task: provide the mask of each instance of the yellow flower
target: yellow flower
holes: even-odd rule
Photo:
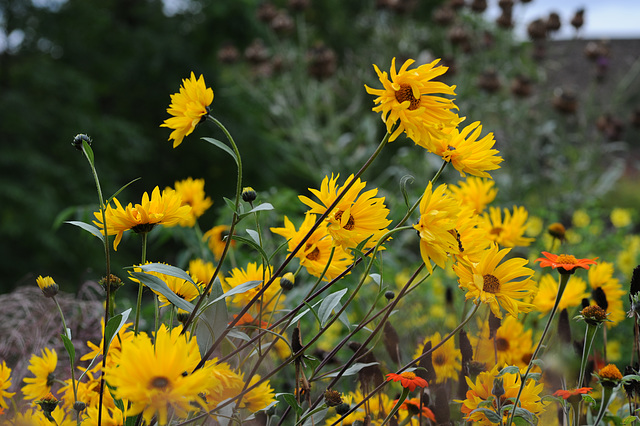
[[[300,265],[306,268],[308,273],[319,278],[326,267],[327,269],[323,279],[328,281],[333,279],[345,270],[352,263],[352,257],[339,246],[335,247],[335,251],[332,254],[333,241],[329,234],[325,223],[319,226],[312,234],[301,249],[296,253],[296,257],[300,259]],[[285,215],[283,228],[271,228],[271,231],[286,238],[289,252],[293,251],[306,235],[316,221],[316,215],[312,214],[307,214],[298,231],[296,231],[295,226]]]
[[[535,216],[530,216],[527,223],[527,227],[525,233],[527,236],[534,237],[538,236],[542,232],[544,223],[541,217]]]
[[[459,214],[457,218],[455,230],[457,235],[458,245],[458,251],[453,253],[457,260],[465,259],[463,261],[478,263],[482,255],[484,250],[489,247],[492,243],[490,239],[486,238],[486,231],[478,227],[480,222],[480,218],[470,206],[462,206]],[[448,273],[452,270],[447,269]]]
[[[107,365],[114,365],[118,363],[120,358],[121,353],[122,343],[133,339],[134,333],[129,329],[132,325],[132,323],[125,323],[120,329],[108,348],[107,359]],[[104,317],[101,321],[102,337],[97,345],[89,341],[88,340],[87,345],[91,350],[85,354],[79,359],[82,361],[86,361],[91,360],[95,357],[103,353],[104,332],[105,328],[104,323]]]
[[[590,223],[590,217],[587,211],[583,210],[584,209],[579,209],[574,212],[572,216],[572,222],[575,228],[582,228],[587,227]]]
[[[538,291],[531,304],[536,305],[536,310],[540,312],[540,317],[546,314],[551,310],[554,305],[558,289],[558,279],[551,275],[545,273],[539,281]],[[572,277],[563,294],[558,306],[559,311],[572,307],[580,306],[583,298],[587,298],[591,295],[586,292],[586,283],[581,277]]]
[[[369,399],[367,403],[373,426],[381,423],[379,422],[387,416],[395,404],[386,394],[378,393],[377,395]],[[364,421],[366,413],[364,404],[362,404],[352,413],[347,416],[337,424],[346,426],[351,425],[357,420]],[[343,396],[343,400],[347,403],[352,406],[363,401],[364,397],[361,391],[356,391]],[[331,425],[339,421],[342,416],[339,413],[325,420],[325,425]]]
[[[230,271],[229,276],[222,280],[222,285],[225,292],[242,284],[251,281],[260,281],[260,284],[242,293],[233,295],[230,299],[233,306],[240,307],[244,307],[253,299],[263,286],[262,284],[270,279],[271,275],[271,269],[263,269],[263,265],[257,266],[256,262],[252,262],[247,265],[246,270],[241,268],[235,268]],[[285,296],[282,294],[278,295],[280,288],[279,284],[280,278],[276,278],[274,282],[266,289],[262,296],[262,304],[258,301],[252,305],[251,309],[255,314],[259,314],[261,305],[263,313],[269,313],[282,307]]]
[[[173,147],[174,148],[181,144],[184,137],[192,133],[195,128],[204,118],[208,111],[208,106],[212,103],[214,96],[212,89],[206,87],[202,74],[197,81],[192,71],[189,79],[183,79],[183,83],[179,92],[171,95],[171,103],[167,111],[172,117],[167,119],[159,126],[174,129],[169,138],[174,140]]]
[[[194,281],[202,287],[205,287],[211,280],[215,271],[215,267],[212,262],[205,261],[202,259],[194,259],[189,262],[188,269],[188,274],[192,277]]]
[[[215,226],[203,235],[203,241],[207,241],[210,249],[214,255],[215,259],[219,260],[223,253],[226,242],[224,238],[228,238],[225,233],[229,230],[229,226],[225,225],[219,225]],[[234,246],[235,242],[231,241],[231,246]]]
[[[475,383],[466,376],[466,379],[469,389],[466,394],[466,400],[455,402],[462,402],[461,412],[466,415],[465,420],[471,422],[475,425],[496,425],[500,423],[491,422],[484,413],[480,410],[473,412],[476,408],[483,407],[496,411],[497,409],[494,395],[492,393],[494,381],[498,373],[498,366],[494,366],[492,370],[487,372],[481,372],[476,379]],[[544,406],[539,395],[543,389],[544,384],[538,384],[533,380],[529,380],[525,385],[522,391],[519,402],[521,407],[530,412],[535,416],[539,414],[544,410]],[[515,400],[520,387],[520,374],[516,373],[508,373],[501,376],[505,393],[500,398],[503,404],[514,404],[507,399]],[[506,425],[507,417],[511,411],[505,410],[503,420]]]
[[[455,169],[459,171],[462,177],[466,177],[466,173],[480,177],[491,177],[487,171],[496,170],[503,159],[496,155],[500,152],[493,148],[495,141],[492,132],[478,140],[482,130],[481,122],[475,122],[465,127],[462,131],[455,129],[450,130],[450,134],[437,140],[433,141],[430,151],[439,156],[444,160],[452,164]]]
[[[153,271],[146,271],[145,273],[155,276],[161,279],[174,294],[188,302],[190,302],[200,295],[201,288],[197,284],[195,285],[187,280]],[[153,292],[157,294],[160,307],[171,306],[171,302],[162,294],[152,289]],[[143,272],[138,266],[133,268],[135,272]],[[136,283],[140,281],[134,278],[129,278]],[[148,264],[152,262],[147,262]]]
[[[0,408],[8,409],[8,405],[4,398],[10,398],[16,393],[6,392],[11,386],[11,369],[6,365],[6,361],[3,360],[0,366]]]
[[[360,194],[367,184],[358,178],[340,200],[337,205],[327,216],[328,230],[336,245],[345,249],[357,247],[360,243],[369,239],[363,248],[372,248],[387,230],[386,227],[392,222],[386,218],[389,212],[384,203],[385,197],[375,198],[379,190],[373,189]],[[342,187],[337,187],[337,180],[339,176],[332,176],[330,180],[328,176],[323,179],[320,190],[308,189],[321,201],[318,203],[305,196],[299,196],[300,201],[310,207],[309,213],[323,214],[355,177],[350,176]]]
[[[528,213],[524,207],[519,207],[513,206],[513,215],[508,209],[504,208],[504,219],[503,221],[500,209],[496,207],[490,207],[489,213],[485,212],[481,217],[481,222],[480,227],[486,231],[486,237],[503,247],[511,247],[520,246],[525,247],[530,245],[535,239],[524,236],[527,229],[527,223]]]
[[[25,399],[30,400],[36,400],[41,398],[50,392],[55,379],[55,371],[58,359],[55,349],[44,348],[40,357],[33,354],[30,359],[28,369],[36,377],[27,377],[22,380],[26,383],[21,389]]]
[[[498,265],[511,249],[498,250],[497,244],[493,246],[485,251],[479,263],[473,263],[459,262],[452,267],[457,274],[460,289],[467,290],[466,299],[472,299],[477,304],[482,302],[488,304],[497,318],[502,318],[501,308],[505,310],[511,315],[517,317],[519,312],[529,312],[535,307],[531,304],[523,302],[522,299],[526,300],[535,289],[535,283],[531,278],[534,272],[530,269],[523,266],[529,262],[521,258],[512,258]]]
[[[114,407],[103,407],[101,421],[101,425],[108,426],[122,426],[125,424],[126,414],[118,408]],[[87,408],[86,416],[82,423],[83,425],[90,426],[98,426],[98,407],[92,407]]]
[[[494,181],[470,176],[464,181],[458,181],[458,186],[454,185],[449,186],[449,189],[454,197],[464,205],[466,205],[472,208],[476,214],[482,213],[487,205],[491,203],[496,197],[497,193],[497,189],[494,188]]]
[[[429,272],[433,272],[431,260],[442,269],[450,253],[459,253],[458,233],[455,228],[457,218],[460,212],[460,203],[446,192],[446,187],[444,183],[434,190],[430,181],[426,188],[420,203],[420,218],[418,224],[414,225],[420,236],[420,250],[422,258]]]
[[[119,365],[106,368],[106,379],[111,387],[115,387],[114,394],[116,398],[128,400],[131,404],[127,414],[133,416],[141,413],[144,420],[149,423],[155,414],[160,425],[166,425],[170,413],[181,419],[186,418],[189,413],[198,410],[198,405],[204,407],[204,400],[198,395],[206,390],[210,379],[210,372],[206,367],[193,371],[200,360],[200,353],[195,337],[188,338],[188,333],[181,336],[181,326],[169,330],[162,324],[155,337],[155,345],[145,333],[138,334],[133,340],[123,343],[122,354]]]
[[[620,228],[628,226],[632,223],[631,211],[628,209],[618,208],[614,208],[611,213],[610,218],[611,222],[616,228]]]
[[[607,317],[610,321],[606,322],[607,327],[610,328],[616,325],[627,316],[623,307],[623,297],[626,293],[618,279],[613,277],[613,264],[608,262],[601,262],[590,268],[588,272],[588,282],[593,290],[601,288],[604,293],[608,305],[605,311],[610,315]]]
[[[494,365],[501,367],[508,365],[515,365],[521,368],[526,368],[533,352],[532,331],[524,329],[523,325],[516,317],[508,316],[500,322],[502,323],[496,331],[495,338],[489,338],[490,332],[488,321],[485,323],[477,337],[470,337],[471,344],[474,349],[474,360],[481,362],[490,367]]]
[[[191,213],[191,207],[187,205],[183,206],[179,195],[171,189],[165,189],[161,195],[159,187],[155,186],[150,199],[147,191],[143,194],[141,203],[134,206],[130,202],[124,209],[118,200],[114,197],[115,209],[109,204],[106,210],[107,230],[109,235],[116,235],[114,246],[115,251],[125,231],[132,230],[137,233],[146,233],[159,224],[169,227],[177,225],[182,220],[188,218]],[[95,219],[94,224],[104,233],[104,227],[102,221],[102,216],[100,212],[94,212]]]
[[[217,363],[217,359],[207,360],[205,366],[210,372],[209,383],[205,392],[206,403],[209,410],[212,410],[223,401],[236,396],[241,392],[245,384],[242,376],[231,369],[229,365],[225,363]]]
[[[408,70],[415,60],[407,60],[396,73],[395,57],[393,58],[390,71],[391,77],[385,72],[381,72],[377,66],[373,65],[376,72],[384,89],[373,89],[365,85],[367,93],[378,96],[374,101],[378,106],[374,107],[373,111],[382,113],[382,119],[386,124],[388,133],[392,133],[388,141],[393,141],[403,132],[417,144],[428,147],[431,139],[441,137],[443,128],[457,125],[459,118],[450,110],[458,108],[453,101],[438,95],[455,95],[455,86],[449,86],[444,83],[432,80],[447,72],[448,67],[436,66],[439,60]],[[394,125],[399,122],[398,127],[393,131]]]
[[[53,297],[57,294],[59,290],[59,286],[55,282],[51,276],[42,277],[41,275],[37,277],[36,282],[43,294],[47,297]]]
[[[450,339],[432,353],[432,363],[436,377],[436,383],[442,383],[449,379],[457,380],[461,367],[461,352],[456,348],[454,339]],[[435,332],[434,334],[426,338],[422,344],[420,344],[413,357],[415,359],[421,355],[426,343],[430,341],[433,348],[442,341],[442,337],[439,332]]]
[[[242,407],[247,408],[250,412],[254,413],[263,409],[275,400],[275,395],[274,390],[270,385],[269,381],[265,381],[248,392],[243,397],[243,402]],[[258,375],[254,375],[248,385],[252,386],[259,381],[261,377]]]
[[[182,205],[189,205],[191,208],[191,214],[181,219],[178,225],[185,227],[192,227],[195,225],[196,219],[203,215],[205,212],[213,203],[210,197],[207,197],[204,188],[205,183],[204,179],[193,179],[190,177],[184,180],[175,182],[175,192],[181,197]]]
[[[87,370],[81,367],[77,367],[84,375],[81,381],[76,380],[75,384],[77,386],[75,394],[73,388],[71,379],[67,379],[64,386],[59,390],[62,395],[63,408],[68,411],[72,411],[75,400],[75,395],[77,395],[77,399],[85,403],[89,407],[98,407],[100,399],[101,373],[101,364],[99,361],[96,366],[91,370]],[[109,388],[105,387],[102,398],[104,407],[115,408],[115,402]]]

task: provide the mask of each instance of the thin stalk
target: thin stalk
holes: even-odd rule
[[[139,331],[139,321],[142,302],[143,286],[142,282],[139,282],[138,294],[137,298],[136,309],[136,314],[134,326],[134,335],[137,335]],[[147,232],[141,233],[142,240],[142,244],[141,265],[144,265],[146,263],[147,241]]]
[[[536,358],[542,346],[544,340],[549,330],[554,317],[556,313],[561,299],[570,277],[570,274],[560,273],[560,280],[555,302],[548,319],[542,334],[534,351],[524,374],[521,378],[521,382],[517,396],[513,404],[514,408],[511,412],[508,419],[507,426],[511,425],[523,390],[526,384],[528,375],[534,364],[533,362]]]

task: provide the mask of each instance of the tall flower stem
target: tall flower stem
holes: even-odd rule
[[[134,334],[137,335],[139,330],[139,321],[142,302],[143,286],[142,282],[139,282],[138,294],[137,298],[136,309],[136,314],[134,326]],[[147,240],[147,232],[141,233],[142,241],[142,246],[141,265],[144,265],[146,262]]]
[[[611,402],[611,398],[613,394],[614,386],[606,386],[602,385],[602,396],[600,408],[598,415],[593,424],[598,425],[600,421],[603,417],[610,402]]]
[[[578,388],[583,386],[583,381],[585,376],[587,360],[595,337],[598,326],[590,324],[587,321],[586,325],[587,325],[585,332],[584,344],[581,362],[579,379],[577,385]]]
[[[513,405],[514,409],[512,410],[508,419],[507,426],[511,425],[513,421],[516,409],[520,400],[521,395],[526,383],[528,375],[532,368],[546,336],[550,328],[551,324],[558,309],[559,304],[568,282],[571,274],[564,273],[560,273],[560,279],[555,302],[541,336],[530,360],[524,375],[522,375],[521,382],[516,398]]]

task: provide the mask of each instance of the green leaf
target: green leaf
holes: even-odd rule
[[[531,363],[539,367],[540,369],[544,370],[545,366],[544,365],[544,361],[541,359],[534,359],[536,360],[532,360]]]
[[[236,163],[236,165],[239,165],[238,159],[234,151],[227,145],[221,141],[218,140],[213,138],[203,137],[202,139],[208,142],[221,149],[227,153],[233,158]]]
[[[187,273],[187,272],[181,269],[174,266],[158,263],[147,264],[138,266],[136,266],[145,272],[155,272],[163,274],[182,279],[191,283],[196,289],[196,290],[200,290],[196,283],[193,280]]]
[[[156,276],[141,272],[130,272],[131,276],[137,279],[154,291],[163,295],[170,302],[178,308],[179,308],[190,313],[193,311],[194,306],[174,293],[163,280]]]
[[[589,404],[595,404],[596,402],[596,401],[591,395],[585,394],[581,394],[582,400],[583,401]]]
[[[498,424],[502,421],[499,415],[492,410],[491,410],[487,408],[477,408],[472,411],[471,411],[470,415],[477,412],[481,412],[486,416],[489,421],[493,423]]]
[[[85,151],[88,159],[90,163],[93,167],[95,166],[94,159],[94,154],[92,149],[88,142],[84,139],[82,139],[82,144]]]
[[[298,426],[303,420],[304,422],[301,426],[316,426],[322,423],[322,421],[325,417],[328,410],[325,406],[321,406],[316,408],[310,412],[305,412],[297,424]]]
[[[209,297],[217,299],[214,302],[206,304],[200,311],[196,325],[195,333],[197,337],[197,342],[202,355],[204,355],[217,336],[220,336],[228,324],[228,313],[226,303],[220,298],[224,295],[220,280],[217,276],[212,286],[211,292]]]
[[[380,274],[374,273],[369,274],[369,275],[376,284],[379,285],[381,284],[381,278]]]
[[[296,412],[299,417],[303,412],[302,408],[298,403],[296,399],[294,394],[290,393],[277,393],[275,396],[277,400],[280,400],[286,403],[293,408]]]
[[[516,366],[507,366],[502,369],[496,377],[500,377],[506,374],[514,374],[519,373],[520,369]]]
[[[400,187],[401,191],[405,204],[407,207],[411,207],[411,205],[409,201],[409,197],[407,191],[407,185],[413,183],[414,179],[414,177],[410,175],[406,175],[401,178],[400,183]]]
[[[345,371],[342,375],[343,376],[349,376],[357,374],[358,372],[364,368],[380,364],[377,362],[372,362],[370,363],[355,363]],[[330,378],[337,377],[338,373],[339,372],[333,372],[322,377],[325,378]]]
[[[213,301],[208,303],[208,305],[214,304],[220,300],[224,299],[236,294],[240,294],[245,292],[256,287],[262,283],[262,281],[256,280],[251,280],[253,281],[248,281],[237,286],[231,289],[227,292],[217,297]]]
[[[622,424],[624,425],[628,425],[638,420],[640,420],[637,416],[627,416],[622,420]]]
[[[268,257],[266,253],[259,244],[258,244],[251,239],[241,236],[237,235],[233,235],[232,238],[237,241],[244,243],[252,247],[258,251],[266,263],[268,259]]]
[[[320,319],[320,324],[323,328],[330,317],[335,307],[339,304],[341,299],[346,293],[348,289],[344,289],[331,294],[330,294],[323,299],[318,310],[318,315]]]
[[[107,350],[109,348],[111,343],[113,339],[125,324],[132,309],[130,308],[120,314],[116,315],[109,319],[105,328],[104,338],[105,338]]]
[[[72,342],[69,337],[63,334],[61,334],[62,339],[66,350],[69,355],[72,365],[73,365],[75,358],[75,349]]]
[[[66,221],[63,223],[67,223],[72,225],[77,226],[87,231],[93,235],[97,237],[104,243],[104,237],[101,231],[96,227],[92,225],[79,221]]]
[[[260,243],[260,237],[257,231],[250,229],[246,229],[246,231],[254,242],[259,245]]]
[[[240,214],[240,212],[236,210],[236,206],[235,202],[225,197],[223,197],[223,199],[225,202],[228,208],[230,208],[233,213]]]
[[[243,214],[243,217],[249,215],[249,214],[254,213],[261,211],[267,211],[274,210],[274,206],[269,203],[263,203],[261,204],[256,206],[247,212]]]

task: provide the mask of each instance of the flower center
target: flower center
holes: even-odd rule
[[[143,224],[139,224],[132,227],[131,230],[136,233],[147,233],[151,231],[155,226],[157,224],[145,223]]]
[[[496,347],[498,351],[507,351],[509,348],[510,346],[509,341],[503,338],[497,338],[495,344],[496,342]]]
[[[416,378],[416,377],[415,373],[411,372],[404,372],[400,374],[402,375],[401,376],[406,379],[412,380]]]
[[[503,228],[501,227],[495,227],[491,229],[490,234],[494,235],[498,235],[499,236],[503,230]]]
[[[483,276],[483,291],[495,294],[499,291],[500,287],[500,281],[495,276],[490,274],[487,274]]]
[[[346,224],[342,227],[345,229],[350,231],[350,230],[354,229],[355,225],[355,220],[354,222],[353,216],[350,215],[348,219]],[[335,214],[335,218],[337,222],[342,223],[341,219],[344,212],[341,210]]]
[[[152,378],[150,385],[151,383],[151,387],[161,389],[163,389],[169,385],[169,381],[170,380],[165,377],[159,376]]]
[[[320,251],[319,250],[316,246],[311,252],[306,255],[306,258],[310,260],[314,261],[318,259],[320,255]],[[307,244],[305,248],[305,250],[308,250],[311,246],[312,248],[312,244]]]
[[[568,255],[562,254],[557,257],[557,259],[555,263],[562,264],[577,264],[577,259],[572,255]]]
[[[437,354],[433,359],[433,363],[436,365],[444,365],[446,362],[446,357],[442,354]]]
[[[401,103],[409,101],[410,103],[408,110],[416,110],[420,106],[421,98],[416,99],[413,95],[413,91],[410,85],[405,84],[401,84],[400,89],[395,92],[395,97],[398,102]]]
[[[55,381],[55,374],[52,372],[47,375],[47,377],[46,384],[48,388],[52,387]]]

